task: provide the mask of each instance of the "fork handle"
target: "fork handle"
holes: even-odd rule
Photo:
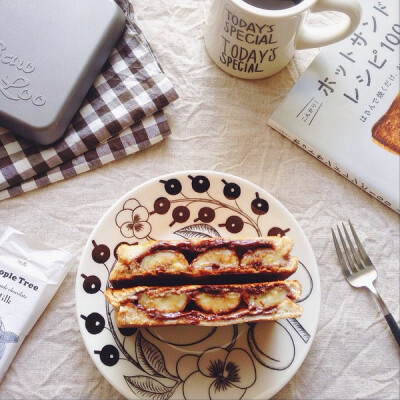
[[[392,333],[396,340],[399,347],[400,347],[400,328],[396,321],[391,313],[389,313],[385,315],[385,318],[390,328]]]
[[[400,328],[393,316],[389,311],[384,301],[379,294],[373,284],[367,286],[372,293],[373,293],[376,300],[382,312],[383,313],[392,333],[399,347],[400,347]]]

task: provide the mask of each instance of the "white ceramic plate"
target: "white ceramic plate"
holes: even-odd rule
[[[76,303],[80,331],[90,356],[105,378],[125,397],[157,400],[178,399],[266,399],[278,392],[295,374],[308,353],[316,331],[320,305],[320,279],[315,259],[308,240],[297,222],[285,207],[263,189],[239,177],[210,171],[185,171],[153,179],[127,193],[110,208],[96,226],[85,246],[77,274],[76,289]],[[254,324],[243,324],[220,328],[198,327],[178,327],[119,330],[114,323],[113,310],[103,298],[110,272],[115,262],[115,249],[121,242],[134,243],[151,239],[169,239],[218,236],[263,236],[285,234],[294,238],[295,246],[292,253],[299,258],[299,269],[293,276],[303,284],[303,294],[300,300],[303,310],[301,318]]]

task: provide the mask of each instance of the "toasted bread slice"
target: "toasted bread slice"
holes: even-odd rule
[[[379,145],[388,151],[400,155],[400,94],[398,93],[395,98],[391,105],[384,115],[373,125],[372,130],[372,139],[375,143]]]
[[[107,300],[115,309],[115,319],[119,328],[183,325],[214,326],[221,326],[246,322],[270,321],[285,318],[296,318],[301,315],[302,309],[295,301],[301,297],[301,284],[295,280],[271,282],[244,284],[216,285],[192,285],[169,287],[138,287],[123,289],[107,289],[105,293]]]
[[[215,284],[238,283],[260,282],[286,279],[297,270],[298,259],[290,254],[293,247],[293,239],[287,236],[272,236],[263,238],[246,238],[242,239],[214,238],[183,240],[150,241],[136,245],[121,244],[117,250],[118,260],[110,275],[110,283],[115,288],[119,288],[142,285],[151,286],[157,285],[162,286],[192,284]]]

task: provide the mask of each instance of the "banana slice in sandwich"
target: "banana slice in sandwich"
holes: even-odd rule
[[[186,294],[174,294],[154,295],[149,295],[146,291],[138,295],[138,304],[145,309],[150,310],[148,309],[156,310],[162,313],[174,313],[183,311],[190,299],[190,297]]]
[[[237,292],[231,292],[219,294],[210,294],[199,292],[201,293],[196,293],[193,297],[194,301],[198,307],[206,312],[216,314],[224,314],[232,311],[237,308],[240,303],[241,299],[241,294]]]
[[[239,265],[239,258],[233,249],[226,248],[222,247],[222,248],[211,249],[204,252],[197,256],[193,261],[191,265],[194,271],[203,271],[209,269],[237,268]]]

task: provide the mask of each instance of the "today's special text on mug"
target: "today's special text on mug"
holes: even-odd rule
[[[249,73],[253,73],[263,72],[262,64],[266,62],[272,62],[276,59],[277,43],[274,37],[274,25],[265,24],[261,25],[252,22],[248,22],[242,18],[240,18],[228,9],[226,9],[226,17],[223,29],[225,33],[222,35],[223,41],[223,49],[220,58],[221,62],[232,69]],[[260,47],[258,48],[249,49],[249,45]]]

